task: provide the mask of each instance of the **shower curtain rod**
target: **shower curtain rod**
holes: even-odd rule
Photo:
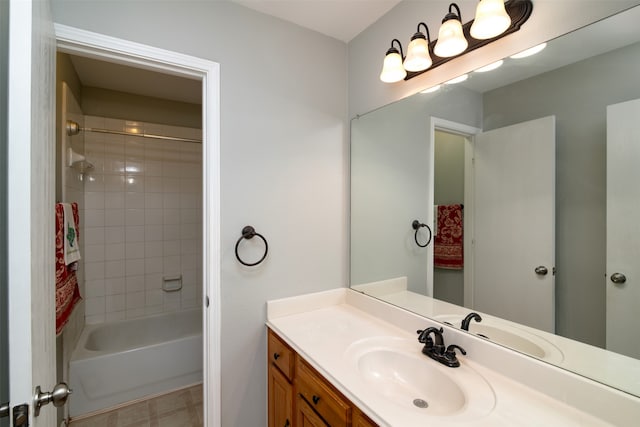
[[[177,137],[159,135],[144,133],[135,133],[120,131],[97,128],[80,127],[78,123],[68,120],[66,126],[68,135],[70,136],[77,135],[81,131],[99,133],[112,134],[130,136],[136,136],[153,139],[176,141],[194,143],[202,143],[202,140],[196,139]]]

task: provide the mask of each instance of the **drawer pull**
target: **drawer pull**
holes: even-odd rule
[[[315,395],[313,395],[312,398],[313,403],[317,405],[320,399],[321,398]]]
[[[284,425],[284,427],[289,427],[290,425],[290,421],[287,419]]]
[[[273,356],[274,360],[277,360],[280,356],[280,354],[278,353],[274,353]]]

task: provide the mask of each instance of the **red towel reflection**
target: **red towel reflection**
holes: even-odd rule
[[[66,266],[64,259],[64,210],[62,204],[58,203],[55,208],[56,214],[56,269],[55,273],[56,281],[56,291],[55,295],[56,309],[56,335],[60,334],[68,321],[71,314],[76,304],[80,301],[81,297],[79,291],[76,272],[73,264]],[[71,203],[72,207],[76,232],[79,238],[79,216],[77,203]]]
[[[439,268],[459,270],[463,269],[463,207],[460,203],[450,205],[439,205],[437,211],[437,233],[434,240],[434,267]]]

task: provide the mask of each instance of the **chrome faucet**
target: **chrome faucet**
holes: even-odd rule
[[[458,345],[452,344],[445,348],[443,336],[443,328],[438,329],[434,327],[430,327],[424,330],[418,330],[418,342],[425,344],[422,350],[422,353],[439,362],[449,367],[459,367],[460,363],[456,354],[456,349],[460,351],[463,355],[466,355],[466,351]],[[433,339],[430,337],[433,333]]]
[[[468,331],[469,331],[469,327],[471,320],[475,320],[477,322],[481,322],[482,320],[481,316],[477,313],[473,312],[471,312],[463,319],[461,325],[461,329]]]

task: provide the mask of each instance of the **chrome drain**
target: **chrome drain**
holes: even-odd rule
[[[417,407],[423,409],[427,408],[428,407],[428,403],[425,400],[417,398],[413,400],[413,404]]]

